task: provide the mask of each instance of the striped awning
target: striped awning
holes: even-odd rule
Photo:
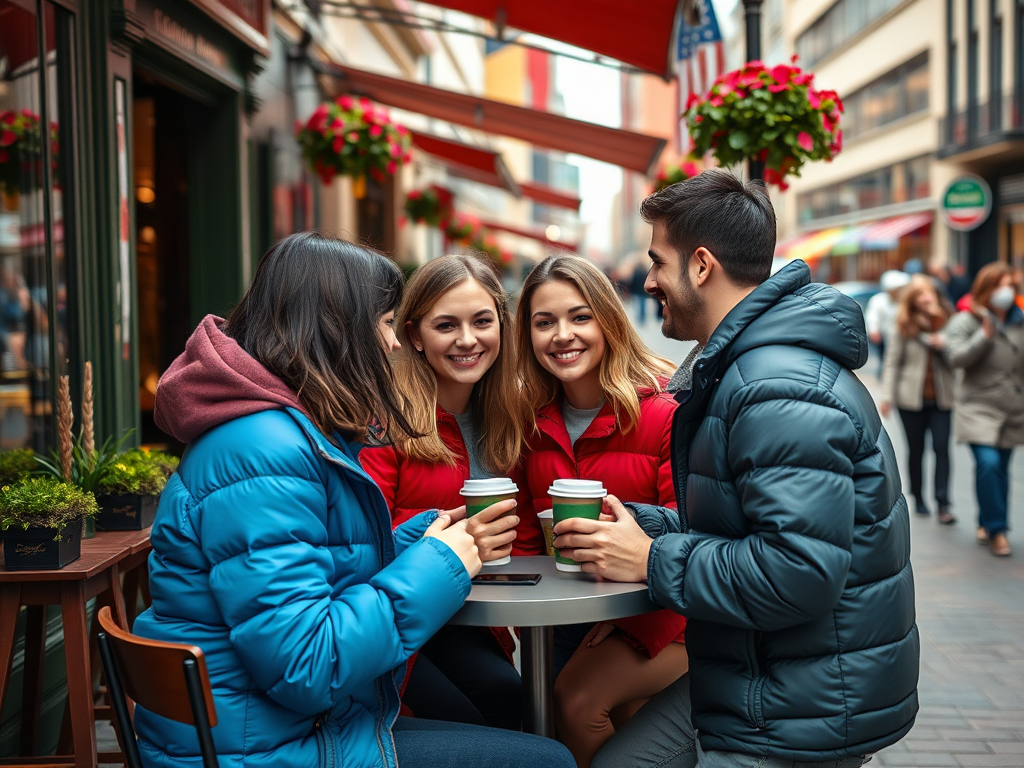
[[[877,223],[869,227],[860,237],[860,247],[865,250],[889,250],[898,247],[901,238],[927,226],[931,224],[934,218],[934,213],[930,211],[894,217]]]
[[[804,233],[777,243],[774,253],[774,257],[785,257],[786,253],[798,244],[808,239],[812,234]]]
[[[832,248],[846,233],[848,228],[837,227],[820,231],[813,234],[792,246],[784,255],[788,260],[801,259],[807,262],[812,262],[829,254]]]

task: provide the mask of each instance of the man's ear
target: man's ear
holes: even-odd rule
[[[406,322],[405,327],[405,332],[412,345],[417,352],[423,352],[423,346],[421,336],[418,328],[411,322]]]
[[[692,258],[696,269],[696,273],[694,277],[694,281],[696,285],[704,285],[718,265],[716,260],[711,252],[703,247],[699,247],[694,253]]]

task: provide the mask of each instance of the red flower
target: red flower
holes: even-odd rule
[[[799,58],[798,54],[794,53],[791,57],[791,63],[796,64]]]
[[[822,100],[818,92],[817,92],[812,89],[808,91],[808,101],[812,109],[818,110],[821,109]]]
[[[387,173],[393,175],[397,172],[398,168],[397,164],[393,159],[387,163],[386,167]]]
[[[777,84],[775,85],[769,85],[768,90],[772,93],[778,93],[783,91],[790,90],[790,86],[785,84]]]
[[[16,117],[15,113],[10,111],[6,111],[0,114],[0,122],[5,124],[10,125],[14,124]]]
[[[695,163],[691,162],[685,162],[682,166],[683,173],[687,176],[691,178],[699,174],[700,170]]]
[[[10,156],[6,150],[0,150],[0,163],[4,163],[8,161]]]
[[[360,107],[365,110],[372,108],[372,103],[367,97],[362,97],[359,101]]]
[[[709,100],[709,104],[713,107],[721,107],[724,103],[724,99],[720,96],[715,95]]]
[[[346,95],[339,98],[337,102],[338,106],[342,109],[347,111],[351,111],[354,106],[354,99],[350,96]]]
[[[824,129],[831,133],[837,125],[837,121],[833,114],[828,112],[822,112],[822,120]]]
[[[790,67],[783,65],[778,65],[771,69],[769,74],[780,85],[788,83],[793,75],[793,71]]]
[[[797,139],[798,144],[808,153],[812,152],[814,148],[814,143],[813,138],[808,132],[799,132]]]
[[[342,150],[344,144],[343,137],[340,135],[334,137],[332,141],[332,151],[336,154],[340,154]]]
[[[701,98],[695,93],[691,92],[688,97],[685,106],[684,111],[689,111],[693,107],[701,102]]]
[[[408,220],[406,216],[403,215],[398,217],[398,224],[399,228],[403,229],[408,225]]]
[[[350,131],[346,136],[346,140],[350,143],[358,143],[360,136],[357,131]]]
[[[422,191],[418,190],[414,190],[408,193],[407,199],[415,201],[422,197]]]
[[[395,129],[400,136],[405,137],[409,132],[405,126],[401,125],[395,125]]]
[[[843,144],[843,134],[842,130],[839,130],[836,135],[835,139],[831,145],[830,150],[833,155],[838,153],[842,150]]]
[[[383,127],[377,124],[375,124],[370,126],[369,131],[369,136],[374,139],[379,138],[383,133]]]
[[[12,131],[8,130],[0,131],[0,147],[10,146],[17,140],[18,136]]]
[[[759,155],[759,158],[762,163],[766,161],[768,157],[769,153],[769,149],[762,149]]]
[[[805,85],[809,87],[813,85],[814,77],[813,73],[803,73],[795,76],[792,81],[796,85],[801,86]]]

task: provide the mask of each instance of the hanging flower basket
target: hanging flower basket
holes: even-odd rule
[[[449,242],[466,246],[470,246],[476,241],[482,241],[484,233],[484,228],[478,219],[470,215],[456,212],[446,221],[442,222],[443,229],[445,237]]]
[[[800,169],[806,161],[830,160],[842,150],[842,132],[838,125],[844,106],[835,91],[815,90],[813,86],[814,75],[797,68],[795,55],[792,60],[794,66],[780,65],[768,69],[759,61],[750,62],[741,69],[722,75],[703,98],[691,94],[683,114],[693,143],[691,157],[699,157],[710,151],[722,166],[732,166],[748,158],[758,159],[765,163],[765,181],[784,190],[788,188],[787,177],[800,175]]]
[[[664,167],[658,172],[654,189],[656,193],[674,184],[683,182],[699,174],[701,170],[693,161],[685,161],[680,164],[675,164]]]
[[[20,111],[0,110],[0,191],[10,199],[16,198],[20,192],[41,188],[43,182],[39,116],[25,109]],[[54,184],[59,187],[58,169],[59,129],[56,123],[52,123],[50,131]]]
[[[433,185],[421,190],[414,190],[408,193],[405,205],[405,212],[407,219],[415,223],[423,223],[436,227],[440,226],[442,222],[450,219],[452,215],[453,195],[448,189]]]
[[[350,96],[342,96],[334,102],[326,102],[317,107],[305,124],[296,123],[296,138],[308,167],[328,186],[338,174],[355,179],[357,197],[361,197],[367,175],[381,182],[388,175],[394,175],[400,167],[411,160],[411,136],[405,127],[392,122],[388,113],[365,98],[357,100]]]

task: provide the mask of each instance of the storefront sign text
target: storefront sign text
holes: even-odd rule
[[[223,68],[229,65],[228,59],[224,52],[201,35],[192,31],[160,10],[155,10],[153,17],[155,30],[157,34],[185,51],[201,58],[217,68]]]
[[[970,231],[980,226],[989,216],[992,203],[992,194],[987,182],[976,176],[963,176],[956,179],[948,186],[942,199],[941,212],[948,226],[957,231]]]

